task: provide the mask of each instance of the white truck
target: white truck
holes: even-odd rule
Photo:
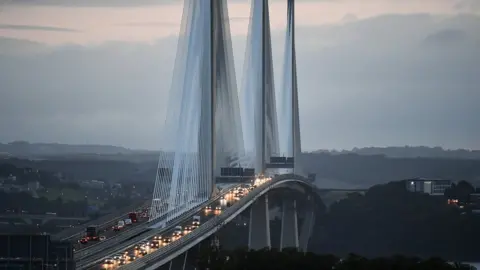
[[[132,224],[132,220],[129,218],[128,218],[124,220],[124,224],[127,225],[131,225]]]
[[[194,228],[198,228],[200,225],[201,217],[197,215],[195,216],[193,216],[192,227]]]
[[[119,220],[117,224],[118,225],[116,225],[113,227],[114,231],[119,231],[125,226],[125,222],[123,220]]]

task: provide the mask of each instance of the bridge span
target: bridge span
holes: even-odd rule
[[[260,249],[266,247],[271,247],[268,208],[268,192],[275,189],[286,188],[292,189],[307,195],[306,197],[309,202],[305,220],[299,234],[298,230],[296,202],[287,197],[284,201],[282,220],[281,247],[296,247],[305,251],[312,231],[315,218],[314,213],[315,204],[318,200],[314,187],[307,178],[293,174],[286,174],[277,176],[253,189],[240,199],[229,207],[224,208],[220,214],[209,219],[199,227],[182,237],[176,239],[171,243],[157,249],[153,248],[149,249],[149,254],[142,257],[124,266],[120,266],[116,263],[107,267],[108,269],[120,267],[122,269],[152,269],[168,263],[173,263],[173,259],[179,256],[187,254],[189,249],[213,235],[224,226],[248,208],[250,208],[249,241],[249,248]],[[194,211],[186,213],[163,229],[148,230],[144,233],[124,242],[118,241],[110,244],[111,248],[103,252],[99,250],[91,251],[97,254],[77,262],[77,269],[98,269],[104,267],[104,262],[113,258],[115,254],[122,254],[126,252],[133,252],[132,248],[137,244],[146,241],[151,241],[156,236],[168,237],[174,227],[192,220],[192,217],[207,206],[211,205],[239,186],[234,186],[208,201]]]

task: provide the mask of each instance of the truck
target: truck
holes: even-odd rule
[[[194,229],[199,227],[200,225],[201,217],[197,215],[195,216],[193,216],[192,226]]]
[[[115,231],[119,231],[125,226],[125,222],[123,220],[119,220],[117,224],[117,225],[114,226],[113,230]]]
[[[124,224],[127,225],[131,225],[132,224],[132,220],[129,218],[128,218],[124,220]]]
[[[99,235],[98,230],[96,225],[92,225],[94,226],[88,226],[86,229],[86,235],[85,237],[87,241],[99,241]]]
[[[138,221],[137,218],[137,213],[135,212],[131,212],[128,214],[128,218],[132,221],[130,222],[136,223]]]

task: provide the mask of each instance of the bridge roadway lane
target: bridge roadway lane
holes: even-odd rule
[[[77,243],[79,242],[74,243],[75,251],[74,255],[79,254],[84,251],[94,247],[95,246],[104,244],[107,240],[118,237],[123,234],[125,234],[131,230],[141,227],[148,222],[148,218],[138,217],[138,222],[127,225],[120,231],[117,232],[113,230],[113,226],[118,223],[119,218],[112,222],[107,224],[108,226],[101,226],[104,228],[99,230],[101,236],[105,236],[106,240],[102,241],[91,241],[86,244]],[[129,218],[126,215],[125,218]]]
[[[197,207],[185,213],[181,216],[167,223],[166,227],[162,229],[150,230],[146,227],[151,224],[146,223],[141,226],[109,239],[107,239],[98,245],[93,246],[86,250],[80,251],[74,255],[77,263],[76,269],[88,269],[92,266],[108,257],[123,251],[139,242],[157,235],[173,230],[174,227],[180,224],[191,221],[192,216],[202,211],[207,206],[219,200],[221,197],[226,195],[232,189],[240,185],[233,185],[229,188],[226,188],[221,191],[214,197],[208,201],[203,203]],[[132,237],[136,237],[129,240],[127,239]],[[96,265],[94,269],[99,269]]]
[[[155,251],[124,266],[119,267],[118,269],[125,270],[129,270],[148,269],[146,270],[156,269],[174,258],[178,255],[186,251],[210,236],[213,234],[247,208],[258,198],[277,185],[281,185],[285,182],[292,178],[292,174],[283,175],[263,184],[251,191],[237,202],[217,216],[204,223],[197,229],[166,246],[160,248]],[[302,178],[302,180],[309,185],[311,185],[306,178]],[[298,179],[300,177],[296,176],[294,177]]]
[[[109,214],[97,219],[93,220],[70,229],[64,230],[52,236],[54,239],[61,240],[72,240],[76,241],[83,237],[85,233],[86,227],[93,225],[97,225],[102,229],[113,226],[118,220],[127,218],[129,212],[138,208],[144,207],[149,205],[150,200],[146,201],[143,201],[122,209],[113,213]]]
[[[144,237],[141,241],[151,241],[154,236],[168,237],[172,238],[174,227],[179,225],[184,228],[187,226],[191,226],[193,219],[191,215],[179,223],[175,223],[174,226],[171,226],[161,231],[153,231],[149,234],[144,236]],[[201,216],[201,223],[209,220],[217,215],[221,213],[221,211],[206,211],[204,211],[205,207],[198,213],[193,214]],[[113,270],[119,267],[111,266],[107,266],[103,263],[106,258],[103,258],[100,262],[95,265],[86,269],[91,270]],[[106,257],[112,257],[116,254],[120,253],[134,251],[134,245],[138,243],[138,239],[134,244],[128,247],[122,251],[112,254],[111,254]],[[214,208],[215,206],[220,205],[218,200],[214,201],[209,201],[209,205],[210,205]],[[149,252],[154,252],[156,249],[150,248]],[[140,254],[136,256],[141,256]],[[225,209],[225,206],[222,208]]]

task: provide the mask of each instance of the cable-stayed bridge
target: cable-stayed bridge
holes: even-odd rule
[[[100,267],[130,269],[187,269],[191,267],[188,261],[193,251],[206,239],[211,239],[219,229],[248,209],[250,210],[248,246],[253,249],[271,247],[270,234],[268,193],[274,190],[282,190],[302,194],[307,206],[302,213],[297,210],[297,197],[285,195],[282,199],[282,228],[280,238],[280,248],[293,247],[306,250],[315,219],[314,210],[317,199],[316,190],[309,180],[304,176],[297,158],[301,151],[295,47],[294,0],[288,0],[283,79],[280,94],[280,108],[277,108],[274,82],[268,0],[252,1],[251,13],[244,68],[243,81],[240,98],[237,90],[226,0],[185,0],[165,128],[165,143],[169,148],[160,155],[148,222],[93,247],[75,253],[78,270]],[[201,225],[193,223],[191,218],[201,216]],[[296,214],[303,215],[303,223],[300,229]],[[219,189],[220,182],[225,184]]]

